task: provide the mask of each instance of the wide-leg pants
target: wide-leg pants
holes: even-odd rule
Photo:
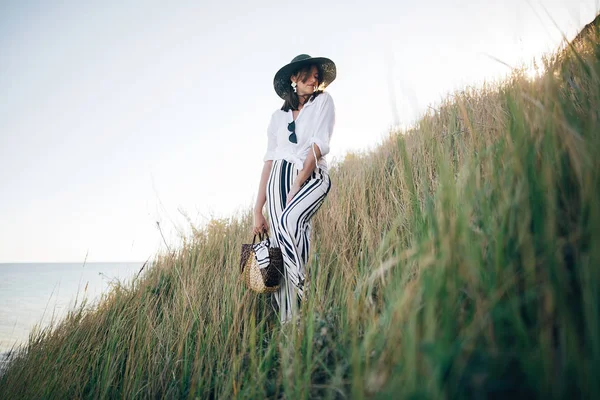
[[[296,314],[298,303],[304,296],[305,267],[309,257],[310,239],[312,228],[311,220],[324,201],[331,187],[328,173],[320,168],[315,169],[295,196],[290,204],[286,206],[287,195],[299,171],[296,165],[285,160],[274,160],[268,181],[266,194],[270,228],[271,247],[281,247],[284,264],[284,278],[278,291],[273,294],[279,308],[280,319],[283,323],[289,320]]]

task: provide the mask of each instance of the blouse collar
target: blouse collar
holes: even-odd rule
[[[298,115],[298,118],[301,112],[302,114],[302,110],[313,105],[318,97],[323,95],[323,93],[322,93],[316,98],[311,99],[308,103],[306,103],[300,111]],[[293,111],[291,108],[288,111],[288,113],[291,117],[293,122]]]

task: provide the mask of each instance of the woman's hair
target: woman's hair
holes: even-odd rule
[[[302,82],[306,82],[308,76],[311,71],[313,65],[317,68],[318,74],[318,87],[320,87],[323,82],[323,71],[319,64],[309,64],[303,66],[292,72],[291,76],[299,73],[299,78]],[[284,102],[281,110],[286,111],[293,110],[297,110],[299,105],[299,99],[297,94],[292,90],[288,90],[284,98]],[[316,90],[312,95],[307,101],[311,101],[324,91],[322,90]]]

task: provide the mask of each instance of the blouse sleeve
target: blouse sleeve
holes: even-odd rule
[[[275,112],[271,118],[270,122],[267,129],[267,138],[268,136],[267,150],[263,158],[263,161],[273,160],[275,157],[275,152],[277,143],[276,140],[276,135],[275,116]]]
[[[335,108],[334,103],[330,95],[326,92],[322,94],[324,97],[317,119],[314,133],[309,142],[310,146],[315,144],[319,147],[322,157],[329,153],[329,145],[335,122]]]

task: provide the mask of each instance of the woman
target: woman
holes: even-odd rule
[[[269,228],[262,211],[266,201],[270,227],[271,246],[283,249],[284,275],[279,291],[273,294],[279,307],[281,322],[287,322],[298,312],[298,301],[304,297],[305,266],[308,261],[312,226],[311,220],[325,199],[331,187],[325,156],[329,151],[329,144],[335,121],[334,103],[330,95],[322,90],[336,78],[336,65],[328,58],[314,58],[302,53],[276,73],[274,80],[275,91],[284,101],[283,106],[273,113],[267,130],[268,141],[256,204],[254,210],[254,222],[253,233],[268,232]]]

